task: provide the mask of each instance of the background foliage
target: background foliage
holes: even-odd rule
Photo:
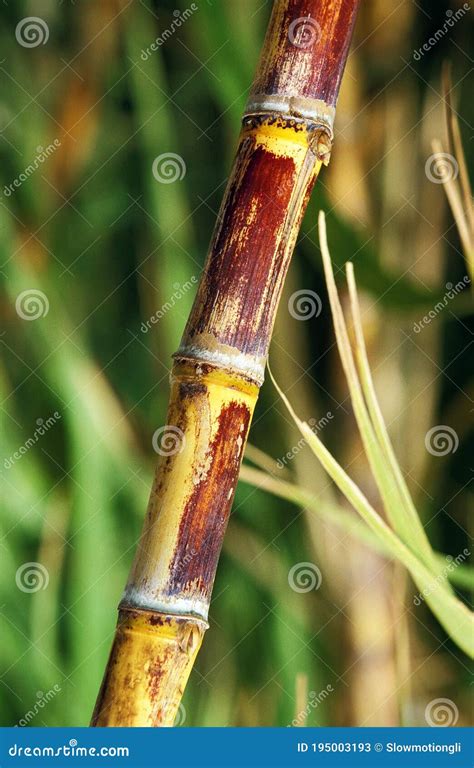
[[[154,464],[152,434],[166,420],[170,356],[176,348],[195,292],[179,288],[199,275],[236,145],[239,124],[271,5],[267,0],[202,0],[186,21],[148,56],[142,54],[189,6],[173,2],[86,0],[80,3],[40,0],[2,4],[1,198],[2,361],[0,371],[2,409],[1,723],[14,725],[32,711],[31,725],[84,725],[88,722],[109,650],[119,600],[144,515]],[[337,357],[316,232],[317,210],[327,211],[329,243],[340,279],[344,262],[352,259],[363,296],[364,323],[377,387],[397,453],[434,547],[454,558],[468,546],[469,470],[473,444],[467,416],[472,410],[470,289],[451,299],[419,332],[413,328],[466,273],[456,229],[439,186],[424,172],[434,136],[444,138],[440,75],[443,58],[451,59],[455,102],[468,159],[472,165],[472,23],[467,13],[419,58],[413,55],[460,5],[376,1],[362,8],[339,103],[335,147],[329,170],[324,168],[308,210],[277,321],[271,358],[277,377],[302,417],[317,420],[331,414],[318,434],[377,506]],[[240,482],[215,587],[208,632],[179,715],[186,725],[287,725],[304,709],[307,725],[425,725],[427,707],[438,697],[449,699],[461,725],[467,723],[468,670],[466,661],[425,608],[413,604],[415,589],[404,573],[329,520]],[[317,494],[322,503],[347,509],[300,440],[270,383],[265,383],[249,440],[273,458],[269,471]],[[171,184],[159,183],[152,173],[153,159],[165,152],[177,153],[185,161],[185,177]],[[26,48],[14,36],[19,20],[34,15],[48,23],[49,37],[44,45]],[[287,577],[291,568],[302,561],[317,565],[323,578],[320,589],[295,593]],[[425,435],[435,425],[448,425],[459,439],[458,449],[441,456],[426,450]],[[322,312],[306,320],[296,319],[287,307],[292,293],[302,289],[319,294]],[[18,311],[18,295],[33,289],[46,296],[50,311],[31,321]],[[44,588],[27,591],[18,587],[18,569],[26,563],[40,564]],[[14,191],[4,191],[55,139],[60,144]],[[60,416],[17,461],[13,455],[55,411]],[[145,333],[142,324],[161,309],[162,318]],[[44,707],[35,706],[52,689],[55,693]],[[176,291],[181,297],[165,308]]]

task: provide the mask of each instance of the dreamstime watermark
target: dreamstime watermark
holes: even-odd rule
[[[287,466],[290,461],[292,461],[307,444],[306,438],[302,437],[283,457],[278,458],[276,462],[278,469],[282,469]],[[331,411],[327,411],[326,415],[317,420],[314,418],[309,419],[307,423],[311,428],[314,433],[317,433],[323,429],[334,417]]]
[[[17,569],[15,577],[16,584],[20,591],[27,593],[32,593],[46,589],[49,583],[49,573],[47,569],[42,563],[36,562],[26,562]]]
[[[187,714],[184,705],[180,703],[173,722],[169,727],[179,727],[185,724],[186,717]],[[162,717],[169,719],[169,715],[174,711],[175,707],[175,700],[171,699],[166,699],[163,703],[161,707]]]
[[[319,589],[322,583],[322,574],[318,566],[311,562],[300,562],[292,566],[288,574],[288,583],[292,590],[299,593],[307,593],[311,591],[315,591]]]
[[[288,304],[288,310],[292,317],[298,320],[308,320],[320,315],[322,308],[322,301],[317,293],[309,289],[302,289],[295,292],[289,297]]]
[[[446,19],[442,27],[441,27],[419,48],[414,50],[413,55],[413,59],[416,61],[420,61],[424,54],[430,51],[449,31],[470,9],[471,7],[469,3],[465,2],[462,7],[454,11],[449,8],[446,12]]]
[[[36,149],[37,154],[35,156],[32,162],[9,184],[4,186],[3,193],[6,197],[10,197],[14,193],[16,189],[20,188],[22,185],[61,145],[61,141],[58,139],[54,139],[55,140],[45,148],[39,145]]]
[[[312,690],[309,693],[307,706],[297,714],[288,727],[297,727],[305,724],[308,716],[313,711],[322,703],[323,703],[334,690],[331,684],[328,684],[325,688],[318,692]]]
[[[429,181],[436,184],[443,184],[456,179],[459,173],[459,166],[456,159],[452,154],[445,152],[435,152],[426,159],[425,166],[425,173]]]
[[[192,287],[198,282],[198,278],[194,275],[182,285],[178,282],[173,284],[174,292],[166,302],[146,321],[142,322],[140,329],[142,333],[147,333],[151,328],[151,326],[159,322]]]
[[[49,38],[49,28],[46,22],[39,17],[32,16],[23,18],[17,25],[15,31],[15,36],[17,41],[22,47],[31,48],[46,44]]]
[[[157,51],[169,38],[173,36],[178,29],[198,10],[198,5],[193,2],[189,7],[182,11],[176,10],[172,13],[174,17],[169,27],[164,30],[161,35],[156,38],[146,49],[142,49],[141,54],[141,59],[146,62],[152,53]]]
[[[172,425],[164,425],[156,430],[153,435],[152,440],[153,449],[160,455],[167,457],[183,452],[186,442],[185,433],[179,427]]]
[[[15,306],[18,316],[24,320],[31,321],[44,317],[49,313],[49,301],[45,293],[38,289],[26,289],[18,295],[15,302]]]
[[[443,568],[441,572],[434,578],[430,586],[424,589],[413,598],[414,605],[419,606],[431,594],[432,594],[437,585],[444,583],[448,575],[466,560],[471,554],[469,549],[465,548],[461,553],[454,558],[452,555],[447,555],[445,559],[447,564]]]
[[[37,700],[31,709],[27,711],[17,723],[17,727],[26,727],[39,713],[57,694],[61,692],[61,687],[59,684],[55,684],[50,690],[45,693],[39,690],[36,694]]]
[[[31,436],[11,455],[7,458],[4,459],[4,469],[10,469],[16,461],[20,460],[46,433],[53,426],[62,418],[59,412],[56,411],[45,420],[39,417],[36,421],[37,426]]]
[[[188,552],[186,552],[186,553],[183,557],[179,559],[178,565],[184,565],[186,566],[190,564],[194,558],[198,555],[198,551],[193,548]]]
[[[178,727],[183,725],[186,719],[186,710],[183,704],[181,703],[180,703],[174,722],[174,727]]]
[[[309,16],[304,17],[299,17],[291,22],[288,29],[288,41],[294,46],[300,49],[307,49],[313,46],[320,40],[322,33],[321,27],[317,21]]]
[[[450,282],[446,283],[446,291],[443,296],[424,317],[413,325],[413,331],[418,334],[428,325],[443,311],[451,300],[452,300],[470,284],[470,278],[466,275],[454,285]]]
[[[71,738],[68,743],[60,746],[40,745],[26,746],[15,743],[7,749],[9,757],[70,757],[74,758],[79,757],[130,757],[130,752],[129,747],[109,745],[110,746],[78,746],[77,739]]]
[[[445,698],[436,698],[428,703],[425,709],[425,720],[430,727],[449,727],[453,726],[457,723],[459,716],[459,712],[457,706],[452,700]]]
[[[184,160],[179,154],[168,152],[161,154],[154,159],[152,166],[152,172],[154,177],[159,183],[166,184],[170,184],[183,179],[186,173],[186,165]]]
[[[459,438],[455,430],[448,425],[437,425],[428,430],[425,436],[425,448],[431,455],[440,457],[455,453],[459,445]]]

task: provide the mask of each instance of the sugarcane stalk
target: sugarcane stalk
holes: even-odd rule
[[[171,394],[166,426],[158,449],[159,459],[142,536],[120,606],[116,635],[92,720],[95,726],[172,726],[187,681],[206,630],[212,587],[252,415],[263,378],[271,335],[282,287],[306,205],[321,165],[328,163],[332,143],[335,106],[359,0],[276,0],[255,79],[244,114],[239,144],[194,304],[171,372]]]

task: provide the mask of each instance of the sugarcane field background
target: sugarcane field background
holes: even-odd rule
[[[473,32],[471,4],[375,0],[361,6],[337,106],[334,143],[329,166],[322,168],[300,231],[274,328],[268,373],[260,393],[214,586],[207,630],[175,721],[176,726],[458,726],[471,724],[470,634],[473,430],[472,299],[474,224],[468,179],[474,164],[472,78]],[[140,535],[158,455],[163,455],[170,368],[190,311],[236,147],[240,124],[273,3],[268,0],[22,2],[4,1],[1,12],[1,361],[2,568],[0,574],[1,651],[0,696],[1,726],[84,726],[89,723],[115,631],[116,611]],[[412,540],[401,548],[395,508],[359,418],[358,386],[347,372],[350,343],[356,348],[362,388],[382,447],[388,430],[396,459],[386,450],[401,499],[413,499]],[[444,591],[429,586],[419,563],[435,562]],[[378,536],[370,523],[372,511],[387,524]],[[385,424],[371,406],[371,379]],[[349,342],[338,326],[339,309],[346,315]],[[360,491],[353,503],[347,475]]]

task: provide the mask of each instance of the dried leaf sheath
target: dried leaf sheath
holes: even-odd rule
[[[121,605],[117,633],[93,717],[94,726],[151,726],[172,724],[205,629],[213,583],[251,418],[263,376],[277,305],[305,207],[322,162],[329,161],[334,109],[355,15],[356,0],[279,0],[275,5],[257,75],[244,118],[238,149],[199,288],[173,367],[171,396],[167,422],[177,445],[159,460],[143,532]]]

